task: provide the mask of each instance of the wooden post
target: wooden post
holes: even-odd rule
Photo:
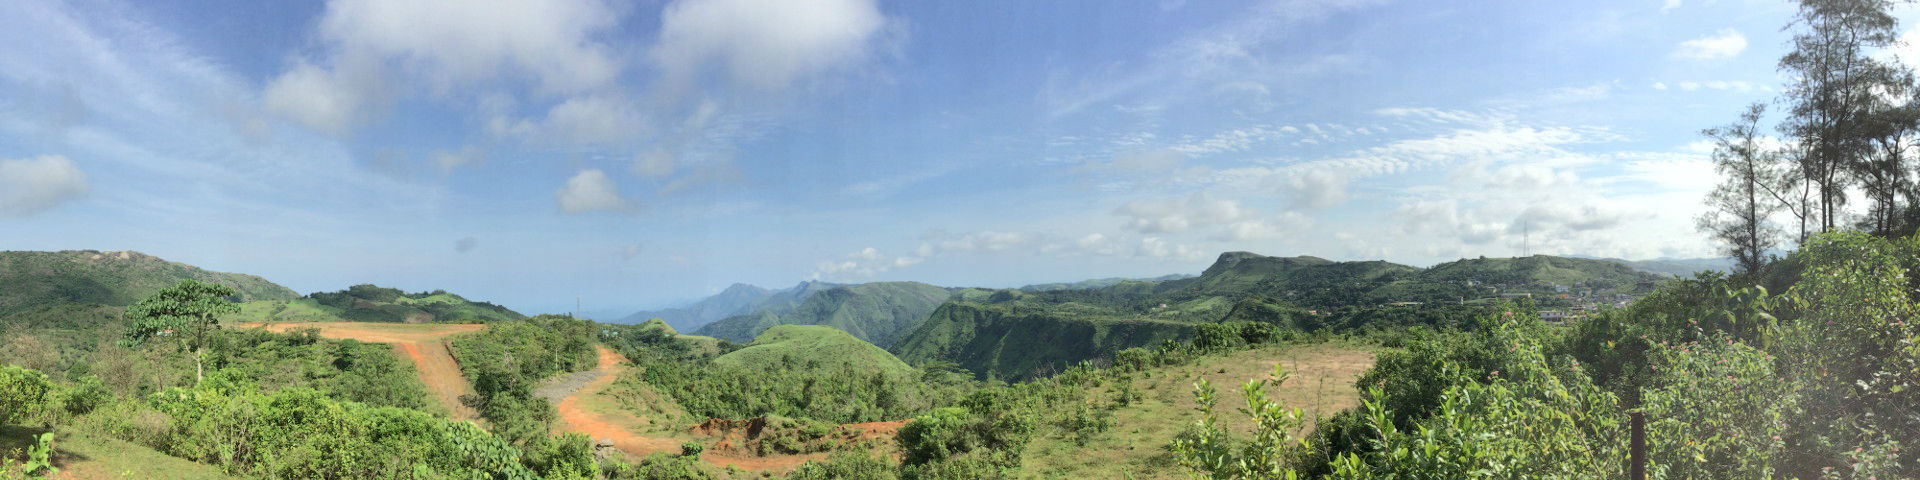
[[[1645,447],[1645,417],[1643,412],[1633,410],[1630,414],[1631,433],[1630,446],[1630,463],[1629,480],[1646,480],[1646,465],[1647,461]]]

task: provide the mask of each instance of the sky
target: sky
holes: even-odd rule
[[[1349,260],[1383,259],[1422,267],[1463,257],[1568,254],[1640,259],[1714,256],[1714,246],[1692,227],[1715,177],[1700,129],[1732,123],[1748,103],[1777,101],[1793,3],[1737,0],[1411,2],[1379,0],[1080,1],[676,0],[171,1],[31,0],[0,3],[0,250],[134,250],[214,270],[256,274],[304,293],[369,283],[415,291],[442,289],[531,313],[575,311],[602,318],[702,297],[737,282],[780,288],[805,280],[848,282],[915,280],[938,285],[1000,287],[1104,277],[1197,273],[1225,250]]]

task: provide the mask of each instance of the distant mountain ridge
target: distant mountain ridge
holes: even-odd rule
[[[770,310],[778,312],[789,310],[813,294],[838,285],[816,281],[803,281],[796,285],[782,290],[771,290],[756,286],[742,283],[733,284],[719,293],[680,307],[635,312],[611,323],[637,324],[658,317],[679,331],[694,331],[711,323],[728,317],[752,314],[764,310]]]
[[[732,316],[703,326],[694,333],[741,342],[751,341],[769,328],[780,325],[817,325],[835,327],[856,337],[882,347],[888,346],[919,327],[931,312],[952,295],[953,290],[917,282],[876,282],[863,284],[834,286],[809,293],[801,291],[805,298],[793,306],[771,305],[749,314]]]
[[[1066,282],[1035,284],[1019,287],[1019,290],[1028,291],[1083,290],[1108,287],[1124,282],[1160,282],[1194,277],[1188,274],[1170,274],[1157,277],[1145,278],[1114,277],[1084,280],[1075,282]]]

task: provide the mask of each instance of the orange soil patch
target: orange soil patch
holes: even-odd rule
[[[351,322],[305,322],[264,324],[256,322],[243,322],[235,325],[240,328],[263,328],[271,331],[282,332],[311,328],[318,330],[321,337],[333,339],[351,339],[366,342],[392,344],[396,354],[408,359],[415,366],[420,380],[455,420],[478,420],[478,412],[458,401],[461,395],[474,393],[444,341],[447,336],[484,330],[488,327],[483,324],[398,324]]]
[[[616,380],[625,367],[623,357],[603,346],[598,349],[598,369],[604,374],[560,401],[557,407],[561,421],[560,431],[581,433],[597,440],[602,439],[613,441],[615,448],[639,458],[662,452],[678,454],[682,441],[670,438],[646,436],[633,433],[627,426],[640,423],[623,412],[588,411],[579,404],[579,399],[603,391]],[[701,460],[714,465],[757,471],[789,471],[810,460],[824,460],[826,455],[817,454],[758,457],[721,451],[708,451],[701,454]]]

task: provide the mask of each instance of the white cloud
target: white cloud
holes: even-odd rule
[[[1032,236],[1015,232],[981,231],[937,242],[939,250],[949,252],[969,252],[973,251],[996,252],[1008,250],[1028,244],[1033,240]]]
[[[27,216],[47,211],[63,203],[85,195],[91,190],[86,176],[73,161],[61,155],[48,155],[27,159],[0,160],[0,199],[0,216]]]
[[[820,262],[810,277],[815,280],[850,280],[866,278],[898,268],[903,268],[919,264],[926,259],[922,257],[911,257],[888,255],[873,247],[867,247],[847,255],[840,260]]]
[[[635,174],[644,178],[654,179],[667,177],[673,173],[675,168],[675,162],[672,154],[663,149],[656,149],[636,156],[632,169]]]
[[[1197,193],[1184,198],[1167,198],[1131,201],[1116,209],[1115,213],[1128,218],[1124,227],[1142,233],[1178,233],[1187,231],[1190,227],[1204,227],[1225,224],[1246,218],[1253,213],[1241,206],[1238,201],[1227,199],[1216,200],[1203,193]]]
[[[1183,261],[1197,261],[1205,258],[1208,254],[1203,250],[1190,244],[1175,244],[1158,237],[1145,237],[1141,238],[1135,251],[1135,255],[1141,257],[1171,259]]]
[[[833,0],[768,2],[753,0],[676,0],[663,10],[658,41],[648,54],[661,67],[669,90],[695,87],[710,71],[716,71],[732,82],[766,91],[778,90],[813,75],[855,64],[870,56],[890,22],[873,0]]]
[[[1314,219],[1298,212],[1287,212],[1274,219],[1256,219],[1237,222],[1227,226],[1221,234],[1215,237],[1216,240],[1234,241],[1257,240],[1280,238],[1297,233],[1311,231],[1315,225]]]
[[[608,175],[598,169],[587,169],[581,171],[568,180],[566,184],[555,192],[557,202],[562,211],[569,213],[578,213],[594,211],[614,211],[629,210],[633,208],[633,204],[621,196],[616,186]]]
[[[1671,54],[1672,58],[1691,60],[1711,60],[1731,58],[1736,56],[1746,49],[1748,43],[1746,37],[1736,30],[1730,28],[1720,30],[1713,34],[1682,42],[1677,46]]]
[[[1695,91],[1705,89],[1709,90],[1730,91],[1742,93],[1772,91],[1768,86],[1746,81],[1686,81],[1678,82],[1675,86],[1683,91]]]
[[[1294,208],[1304,208],[1319,209],[1335,206],[1346,201],[1348,180],[1345,176],[1327,168],[1298,169],[1295,174],[1285,177],[1282,187]]]
[[[373,117],[393,99],[416,90],[447,96],[478,86],[500,86],[532,81],[541,98],[590,94],[613,86],[623,66],[597,36],[617,25],[618,12],[599,0],[506,0],[483,2],[440,0],[397,2],[377,0],[330,0],[316,31],[325,48],[318,58],[298,58],[291,68],[270,81],[263,96],[269,109],[315,129],[340,136]],[[416,84],[423,88],[388,87]]]
[[[1669,89],[1669,87],[1666,83],[1662,82],[1654,82],[1651,86],[1656,90],[1664,91]]]
[[[1667,13],[1682,6],[1683,0],[1664,0],[1660,10],[1661,13]]]
[[[455,151],[437,151],[429,157],[429,161],[443,172],[449,172],[459,167],[476,164],[484,161],[484,153],[478,147],[469,146]]]

